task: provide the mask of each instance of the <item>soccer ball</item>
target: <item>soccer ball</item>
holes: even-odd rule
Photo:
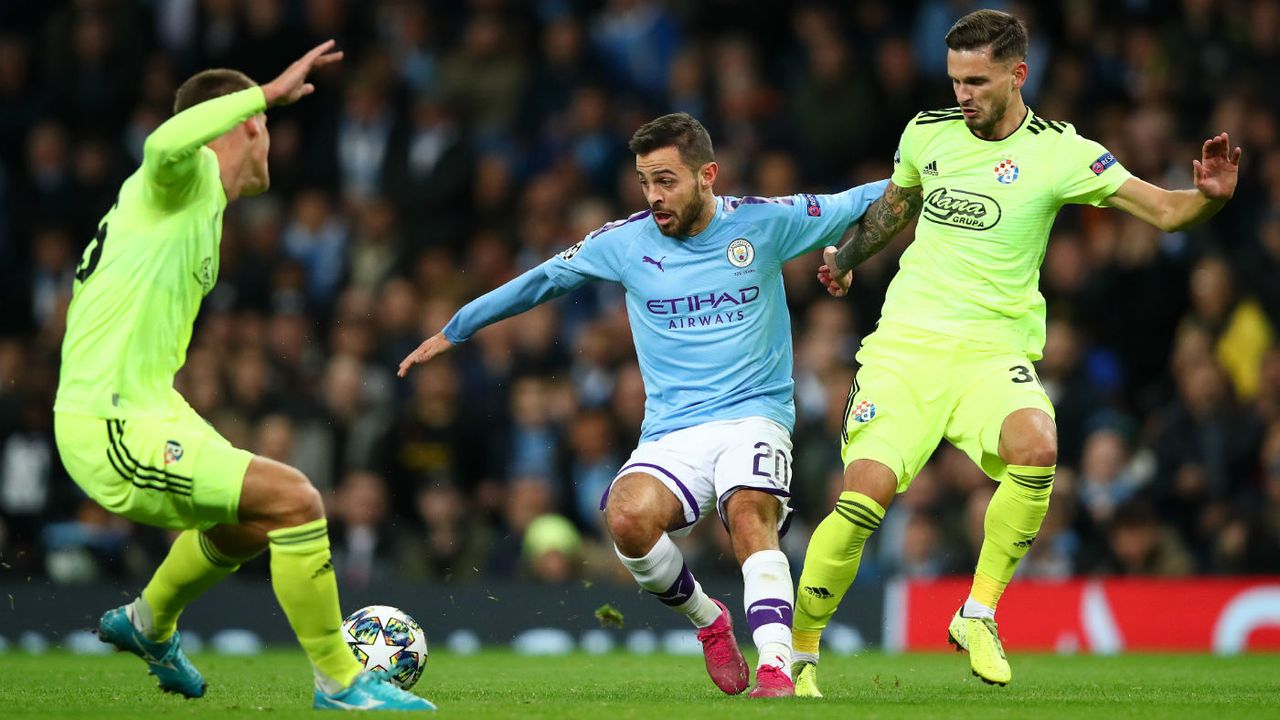
[[[345,619],[341,632],[356,657],[367,670],[384,670],[397,687],[407,690],[416,684],[425,669],[428,657],[428,647],[424,631],[412,617],[397,608],[379,605],[372,605],[356,611]]]

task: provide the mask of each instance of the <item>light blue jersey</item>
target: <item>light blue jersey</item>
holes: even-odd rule
[[[698,235],[678,239],[662,235],[648,210],[609,224],[524,275],[463,307],[443,331],[451,342],[461,342],[483,326],[595,280],[618,282],[625,288],[629,322],[647,395],[641,442],[655,440],[671,432],[708,422],[762,416],[792,430],[794,423],[792,336],[781,270],[787,260],[838,241],[843,232],[881,195],[887,181],[879,181],[831,195],[804,194],[775,198],[717,196],[715,216]]]

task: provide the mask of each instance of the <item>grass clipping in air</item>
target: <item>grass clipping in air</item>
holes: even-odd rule
[[[602,628],[607,628],[613,625],[621,629],[624,625],[624,615],[610,604],[606,603],[595,610],[594,615]]]

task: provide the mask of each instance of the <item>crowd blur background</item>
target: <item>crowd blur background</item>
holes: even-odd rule
[[[888,175],[899,132],[918,110],[952,106],[942,37],[954,19],[982,4],[959,1],[796,2],[605,0],[72,0],[0,3],[0,579],[143,579],[164,555],[167,535],[108,515],[83,496],[62,470],[53,442],[51,409],[74,267],[122,180],[138,166],[145,136],[170,115],[175,86],[203,67],[234,67],[265,83],[316,42],[332,37],[347,54],[340,68],[318,74],[315,95],[270,115],[272,191],[226,211],[219,284],[206,299],[177,387],[194,407],[234,444],[300,467],[327,496],[339,580],[349,586],[412,579],[459,583],[495,578],[631,582],[614,559],[596,505],[637,440],[645,399],[618,286],[594,285],[489,329],[400,381],[397,362],[468,300],[503,283],[608,222],[644,207],[625,142],[642,122],[673,110],[691,112],[711,130],[720,167],[718,194],[831,192]],[[1280,573],[1280,94],[1280,3],[1273,0],[1077,0],[1060,3],[986,3],[1017,13],[1031,28],[1027,104],[1103,143],[1135,174],[1168,188],[1188,187],[1202,140],[1224,129],[1245,151],[1236,198],[1207,226],[1167,235],[1113,210],[1067,207],[1054,227],[1040,280],[1051,318],[1040,376],[1057,408],[1061,450],[1050,513],[1020,577]],[[783,544],[798,572],[809,533],[829,510],[840,485],[839,431],[859,340],[870,332],[910,231],[858,271],[850,298],[829,299],[814,279],[819,256],[800,257],[785,269],[795,340],[794,522]],[[963,575],[973,568],[992,482],[945,442],[875,535],[861,572],[872,577]],[[696,573],[737,573],[723,528],[712,520],[682,543]]]

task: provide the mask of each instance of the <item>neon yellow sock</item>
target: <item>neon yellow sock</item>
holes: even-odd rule
[[[970,596],[976,601],[989,608],[994,612],[1001,597],[1008,583],[1000,581],[979,570],[974,573]]]
[[[1009,465],[987,509],[984,522],[984,538],[977,565],[971,597],[994,610],[1007,583],[1011,580],[1020,560],[1025,556],[1035,539],[1048,508],[1056,466],[1042,467]]]
[[[793,644],[795,652],[818,654],[820,636],[856,577],[864,544],[883,519],[885,511],[874,499],[860,493],[847,491],[842,492],[834,510],[816,528],[809,542],[803,570],[800,577],[793,626]]]
[[[321,518],[298,526],[269,532],[270,568],[274,592],[317,675],[317,681],[323,686],[348,687],[362,669],[340,634],[342,619],[336,581],[331,561],[326,519]]]
[[[239,562],[222,554],[203,534],[195,530],[187,530],[180,534],[171,547],[169,552],[141,594],[141,598],[150,614],[149,623],[144,621],[141,629],[149,639],[160,642],[167,641],[175,632],[178,618],[187,605],[239,567]]]

